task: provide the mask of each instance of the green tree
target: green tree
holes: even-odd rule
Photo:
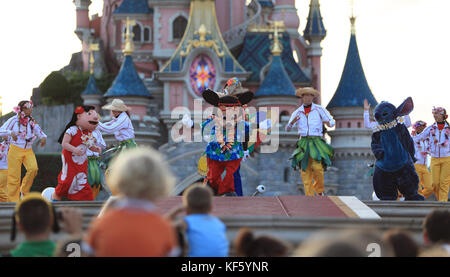
[[[71,103],[71,87],[69,83],[65,77],[60,73],[56,71],[50,73],[39,86],[42,98],[43,103],[47,105],[53,105],[66,104]]]

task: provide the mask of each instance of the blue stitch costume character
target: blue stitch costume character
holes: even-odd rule
[[[376,195],[380,200],[396,200],[398,195],[399,190],[406,200],[424,200],[423,196],[418,194],[418,187],[419,179],[414,167],[415,157],[415,152],[414,143],[405,125],[405,121],[404,116],[409,114],[413,109],[413,102],[410,96],[397,108],[390,103],[384,101],[377,105],[374,112],[377,123],[372,127],[373,131],[371,147],[376,158],[375,169],[373,179],[373,184]]]

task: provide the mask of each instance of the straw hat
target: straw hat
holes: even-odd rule
[[[109,110],[125,112],[130,110],[132,109],[127,106],[126,106],[122,100],[118,99],[114,99],[112,102],[102,107],[102,109]]]
[[[320,95],[318,91],[311,87],[306,87],[304,88],[300,88],[296,90],[296,96],[302,97],[305,94],[310,94],[315,96],[313,97],[316,97]]]

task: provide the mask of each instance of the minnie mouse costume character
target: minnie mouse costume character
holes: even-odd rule
[[[243,88],[238,78],[233,78],[227,81],[222,93],[207,89],[201,94],[206,102],[218,108],[216,113],[202,123],[202,136],[205,132],[205,128],[210,128],[209,142],[205,151],[207,163],[207,183],[214,191],[217,195],[232,196],[237,196],[234,186],[234,174],[239,167],[243,157],[248,154],[249,126],[245,120],[245,116],[238,116],[244,113],[242,106],[250,102],[253,97],[253,93]],[[221,175],[226,170],[225,178],[222,180]]]
[[[414,106],[410,96],[397,108],[390,103],[384,101],[377,105],[374,112],[377,123],[372,127],[373,133],[371,147],[376,158],[375,169],[373,179],[373,184],[376,195],[380,200],[396,200],[398,196],[398,190],[404,196],[406,201],[411,200],[424,200],[424,197],[418,194],[418,190],[419,178],[414,168],[415,156],[415,149],[413,140],[410,135],[406,126],[404,116],[408,114],[412,111]]]

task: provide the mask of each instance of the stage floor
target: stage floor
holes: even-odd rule
[[[314,197],[298,196],[280,196],[268,197],[259,196],[255,197],[214,197],[212,214],[219,216],[273,216],[296,217],[321,217],[344,218],[353,218],[380,219],[380,216],[357,198],[352,196],[318,196]],[[173,196],[157,202],[156,205],[160,211],[164,213],[181,204],[182,200],[182,196]]]

